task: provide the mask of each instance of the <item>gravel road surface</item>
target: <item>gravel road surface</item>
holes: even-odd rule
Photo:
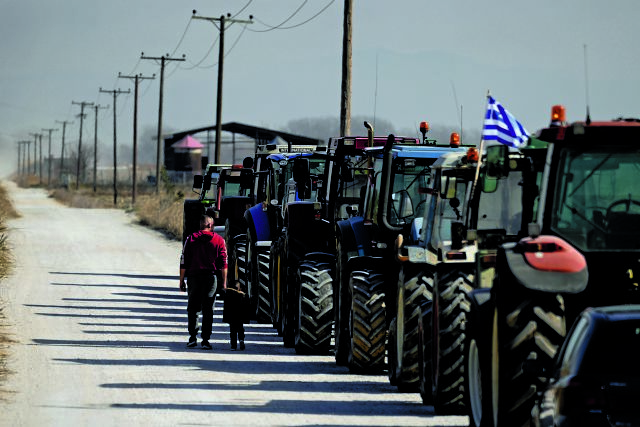
[[[266,325],[247,325],[246,352],[229,350],[227,324],[221,324],[223,301],[216,302],[212,351],[186,348],[186,296],[178,291],[179,243],[167,240],[162,234],[137,225],[133,217],[119,210],[75,209],[62,206],[38,189],[20,189],[6,182],[15,206],[23,216],[8,223],[17,266],[12,277],[0,283],[0,290],[11,335],[17,342],[11,348],[7,366],[13,371],[5,383],[0,401],[0,426],[151,425],[175,425],[390,426],[467,426],[467,417],[434,417],[432,407],[422,405],[418,394],[398,394],[384,376],[349,375],[347,368],[337,366],[331,356],[299,356],[284,346],[274,330]]]

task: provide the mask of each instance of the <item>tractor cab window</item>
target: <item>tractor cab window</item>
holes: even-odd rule
[[[551,221],[551,226],[554,231],[582,250],[619,250],[640,249],[640,188],[637,181],[640,176],[640,151],[621,151],[617,146],[612,146],[611,150],[602,149],[594,150],[579,150],[575,148],[565,148],[560,156]]]
[[[389,195],[390,199],[388,217],[392,226],[397,226],[411,223],[417,217],[422,217],[424,213],[426,198],[426,194],[419,189],[427,187],[430,175],[430,167],[434,159],[419,159],[396,158],[392,167],[393,175],[392,187]]]

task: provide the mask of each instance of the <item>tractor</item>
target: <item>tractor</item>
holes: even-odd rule
[[[532,159],[532,172],[523,176],[523,224],[527,225],[528,236],[516,243],[504,244],[498,250],[495,276],[487,309],[479,309],[481,321],[491,332],[489,338],[480,336],[478,342],[480,353],[489,352],[490,367],[480,361],[478,378],[489,383],[490,387],[483,387],[482,403],[489,408],[493,426],[507,426],[527,424],[534,401],[545,385],[545,373],[550,371],[553,358],[564,340],[567,325],[571,325],[581,311],[588,306],[631,304],[640,302],[640,291],[637,274],[640,269],[640,191],[636,183],[640,170],[640,151],[637,140],[640,135],[640,121],[633,119],[620,119],[599,122],[588,120],[571,124],[566,124],[564,106],[554,106],[552,110],[552,124],[536,134],[522,151]],[[497,168],[496,175],[503,175],[509,172],[508,168]]]
[[[421,216],[425,207],[426,195],[420,190],[426,187],[431,175],[431,166],[443,153],[462,149],[435,145],[435,141],[426,139],[427,123],[422,122],[423,139],[399,137],[389,135],[384,147],[367,148],[368,173],[363,195],[362,209],[359,215],[336,223],[336,275],[334,283],[335,341],[335,357],[338,364],[347,365],[352,372],[375,373],[384,371],[387,334],[391,320],[396,317],[396,285],[400,268],[395,258],[394,243],[398,234],[409,235],[414,219]]]

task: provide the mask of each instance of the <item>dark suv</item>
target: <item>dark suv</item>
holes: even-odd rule
[[[531,425],[536,426],[566,427],[571,426],[640,426],[640,362],[640,305],[622,305],[587,309],[578,317],[556,360],[553,371],[549,373],[549,385],[532,411]]]

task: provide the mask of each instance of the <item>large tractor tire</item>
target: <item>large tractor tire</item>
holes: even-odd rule
[[[349,329],[349,322],[351,307],[351,295],[349,289],[349,280],[350,274],[346,269],[347,257],[346,252],[343,251],[342,243],[338,238],[337,243],[337,256],[336,275],[334,285],[334,314],[335,318],[334,325],[334,348],[336,364],[340,366],[347,366],[349,355],[351,351],[351,341]]]
[[[240,283],[243,290],[246,291],[247,289],[246,273],[247,269],[246,263],[247,241],[246,236],[241,236],[235,240],[235,243],[232,249],[232,256],[234,260],[234,267],[233,274],[235,281]],[[234,287],[235,283],[231,285]]]
[[[270,271],[270,276],[271,290],[270,294],[271,302],[271,320],[274,328],[276,328],[278,335],[282,337],[282,313],[283,311],[281,298],[282,286],[284,286],[284,277],[282,273],[283,268],[282,249],[282,238],[281,238],[271,244]]]
[[[258,311],[258,298],[259,296],[258,291],[259,289],[257,281],[257,249],[255,245],[255,239],[250,229],[247,229],[247,240],[245,254],[245,289],[249,296],[250,316],[251,319],[256,320]]]
[[[300,286],[299,303],[299,325],[295,339],[295,349],[298,354],[328,354],[330,348],[333,317],[333,299],[331,269],[330,263],[310,260],[305,260],[300,265],[298,271],[298,282]]]
[[[525,289],[521,286],[498,282],[494,284],[495,306],[492,337],[491,398],[494,426],[505,427],[529,425],[530,413],[535,401],[537,392],[544,386],[542,379],[526,373],[523,367],[526,361],[534,361],[541,368],[552,368],[553,360],[566,335],[566,329],[563,298],[559,294],[539,292]]]
[[[258,296],[257,319],[258,323],[265,324],[271,323],[271,303],[270,280],[270,263],[271,253],[270,248],[260,248],[260,249],[257,255],[258,267]]]
[[[433,328],[431,323],[433,308],[433,299],[425,299],[420,301],[418,308],[418,326],[417,330],[418,338],[418,372],[419,392],[422,398],[423,404],[430,406],[433,402],[431,374],[431,363],[433,343]]]
[[[232,231],[229,219],[225,220],[225,239],[228,261],[228,269],[227,282],[231,287],[235,287],[235,284],[238,279],[236,275],[236,263],[235,252],[233,242],[235,236],[232,236]]]
[[[395,377],[395,384],[401,392],[413,392],[419,390],[418,328],[418,321],[420,314],[419,306],[426,300],[431,301],[433,297],[433,274],[429,272],[423,272],[413,277],[407,279],[403,269],[399,276],[397,303],[397,313],[395,331],[391,332],[394,328],[390,328],[389,349],[389,375]]]
[[[438,340],[437,359],[432,367],[434,371],[432,376],[434,396],[434,407],[437,414],[446,415],[467,415],[468,390],[465,386],[465,370],[467,366],[468,324],[471,308],[471,302],[468,295],[473,289],[474,275],[457,269],[444,274],[438,278],[436,294],[438,298],[437,309],[439,338]]]
[[[352,271],[349,282],[352,295],[351,323],[350,328],[351,334],[351,351],[349,355],[348,365],[351,372],[369,374],[376,374],[382,372],[385,367],[385,346],[387,331],[384,285],[384,274],[373,270]]]

